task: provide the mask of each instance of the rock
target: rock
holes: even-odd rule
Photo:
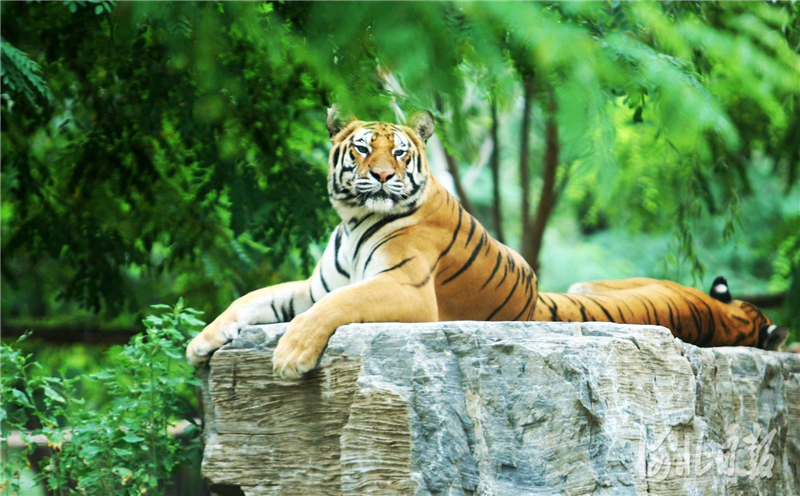
[[[298,381],[273,377],[270,356],[286,325],[251,327],[213,356],[204,374],[205,440],[203,474],[218,494],[342,495],[347,494],[485,495],[756,494],[800,495],[800,356],[745,348],[698,348],[675,339],[662,327],[607,324],[529,323],[456,322],[419,324],[360,324],[341,327],[330,341],[319,369]]]

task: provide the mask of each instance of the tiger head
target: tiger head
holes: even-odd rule
[[[404,126],[383,122],[367,122],[354,119],[344,122],[334,107],[329,110],[326,122],[333,145],[330,153],[328,187],[331,202],[340,214],[347,212],[360,213],[364,212],[387,215],[404,213],[415,208],[424,200],[430,173],[428,163],[424,153],[425,143],[434,132],[434,121],[431,112],[423,111],[415,113]]]

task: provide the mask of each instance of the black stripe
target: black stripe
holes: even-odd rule
[[[536,305],[536,304],[532,305],[531,306],[527,316],[526,317],[526,321],[531,321],[533,317]]]
[[[413,187],[413,191],[415,191],[420,187],[414,179],[414,175],[413,172],[408,172],[407,175]]]
[[[620,301],[622,305],[624,305],[627,309],[631,317],[635,319],[635,313],[622,296],[618,296],[611,293],[603,293],[607,296],[612,297]],[[621,315],[623,315],[623,322],[628,323],[624,318],[624,313],[619,309]]]
[[[710,342],[713,337],[714,332],[716,327],[714,319],[714,313],[710,306],[706,303],[703,299],[693,295],[696,298],[707,308],[709,316],[709,321],[708,332],[706,335],[699,339],[697,345],[700,346],[706,346]],[[689,293],[688,291],[685,292]]]
[[[450,250],[454,244],[456,240],[462,224],[463,214],[464,211],[460,204],[454,204],[458,207],[459,211],[458,221],[451,240],[448,246],[440,254],[438,258],[434,264],[431,268],[428,274],[424,280],[419,283],[413,285],[416,287],[422,287],[429,281],[431,276],[435,270],[441,260]],[[448,198],[450,196],[448,192]]]
[[[471,266],[481,249],[483,242],[482,237],[468,260],[462,267],[462,268],[453,275],[447,279],[442,283],[442,286],[447,284],[459,276]]]
[[[669,313],[670,325],[670,329],[674,332],[676,332],[675,326],[674,314],[672,308],[669,301],[667,301],[667,305]],[[668,300],[670,299],[664,295],[661,296],[663,296]],[[677,307],[676,310],[677,312]]]
[[[384,244],[389,241],[402,235],[402,232],[398,233],[406,228],[402,228],[396,231],[395,231],[375,245],[370,252],[367,258],[362,271],[362,278],[365,274],[371,260],[376,251]]]
[[[609,322],[615,322],[615,321],[611,315],[606,309],[603,305],[590,296],[586,295],[583,295],[584,297],[590,301],[591,301],[601,309],[608,319]]]
[[[475,218],[470,215],[471,225],[467,240],[466,241],[464,246],[467,247],[474,233],[476,225],[476,221]]]
[[[671,330],[679,337],[683,338],[682,324],[682,320],[678,317],[677,323],[673,324],[675,326]],[[662,295],[668,302],[668,308],[670,308],[669,304],[670,302],[675,309],[675,315],[680,317],[679,309],[678,306],[672,298],[666,294],[662,293]],[[664,291],[670,291],[668,288]]]
[[[533,299],[532,294],[531,294],[528,299],[525,306],[523,308],[518,315],[513,318],[512,321],[516,321],[523,314],[527,308],[531,303]]]
[[[693,310],[697,312],[697,317],[699,318],[699,322],[695,319],[698,333],[696,343],[698,346],[702,346],[708,343],[710,340],[714,330],[713,313],[708,305],[700,299],[700,302],[705,305],[709,312],[709,326],[708,333],[704,333],[702,312],[696,307],[692,301],[690,301],[688,296],[683,296],[687,303]],[[697,298],[695,295],[679,286],[678,285],[677,290],[686,295]],[[694,317],[694,311],[693,313],[693,319]]]
[[[362,223],[374,215],[374,213],[369,213],[364,217],[357,221],[357,223],[353,226],[353,230],[357,229]]]
[[[410,210],[410,211],[403,213],[385,217],[371,226],[360,238],[356,246],[353,256],[354,260],[356,258],[361,247],[368,240],[379,230],[392,222],[409,216],[416,212],[416,210]]]
[[[492,319],[508,302],[515,292],[520,279],[518,273],[516,281],[514,285],[506,298],[501,305],[497,308],[484,320],[488,321]]]
[[[289,305],[289,318],[290,320],[294,319],[295,315],[294,304],[294,294],[293,294],[290,300]]]
[[[525,279],[526,290],[530,290],[532,286],[533,272],[528,266],[526,274],[524,270],[523,271]]]
[[[731,330],[727,324],[726,323],[724,318],[720,314],[720,324],[722,327],[725,336],[731,335],[732,334]],[[716,329],[716,324],[715,327]],[[713,333],[712,336],[713,338]]]
[[[324,266],[320,265],[319,275],[324,289],[326,293],[330,293],[330,290],[327,284],[323,275],[323,267]]]
[[[578,305],[582,317],[584,322],[596,321],[595,320],[592,315],[592,319],[590,321],[586,313],[586,308],[581,301],[577,300],[572,297],[565,294],[561,296],[563,296],[567,299],[574,304]]]
[[[392,271],[401,267],[414,258],[413,256],[408,258],[407,258],[394,266],[383,270],[379,272],[380,273],[378,274]]]
[[[670,302],[674,305],[677,313],[677,306],[671,298],[665,294],[659,292],[658,296],[668,300],[665,302],[669,313],[670,324],[668,328],[672,331],[675,336],[679,333],[675,323],[674,316]],[[660,321],[657,310],[650,297],[643,297],[643,299],[636,297],[641,301],[649,302],[653,310],[654,319],[656,324],[664,326]],[[657,285],[655,290],[661,289]],[[645,304],[645,308],[647,311],[647,307]],[[670,292],[670,289],[666,290]]]
[[[551,321],[559,321],[560,319],[558,315],[558,308],[556,303],[554,299],[541,294],[539,296],[539,301],[543,302],[551,312]],[[551,302],[552,306],[548,305],[544,298],[547,298]]]
[[[464,209],[458,204],[459,213],[457,225],[454,231],[451,241],[445,250],[441,252],[438,258],[437,262],[443,258],[450,251],[456,240],[462,224]]]
[[[316,299],[314,298],[313,291],[313,282],[310,282],[309,285],[309,295],[313,306],[316,302]]]
[[[495,275],[499,267],[502,257],[501,258],[501,253],[499,250],[497,256],[496,264],[490,276],[486,281],[482,287],[479,289],[484,289],[493,278]]]
[[[701,326],[701,322],[703,320],[699,316],[699,312],[692,302],[690,301],[684,296],[683,298],[688,307],[689,307],[690,313],[694,321],[698,339],[699,339],[702,331]]]
[[[341,240],[340,231],[338,227],[335,234],[334,253],[335,265],[336,269],[340,274],[349,279],[350,275],[341,267],[339,262],[338,257],[339,250],[341,246]]]
[[[274,299],[271,303],[271,308],[275,316],[275,318],[277,322],[281,322],[281,320],[280,316],[279,316],[275,306]]]
[[[647,316],[647,322],[648,326],[653,324],[649,309],[646,303],[639,296],[635,294],[629,293],[630,296],[640,301],[644,308]]]
[[[655,306],[652,302],[647,296],[643,296],[644,300],[650,304],[652,308],[655,321],[657,325],[661,325],[660,320],[658,316],[657,310]]]
[[[514,258],[509,249],[506,246],[506,250],[508,261],[510,265],[510,270],[515,270],[516,268],[516,262],[515,264]]]
[[[414,179],[412,174],[409,174],[409,178],[412,184],[412,187],[407,196],[410,198],[416,195],[427,182],[425,178],[418,184]]]
[[[497,289],[502,285],[506,278],[508,273],[508,264],[504,265],[504,273],[502,278],[499,283],[495,286],[495,289]]]
[[[338,163],[339,157],[340,156],[341,146],[338,146],[334,148],[333,163],[334,167],[339,164]]]

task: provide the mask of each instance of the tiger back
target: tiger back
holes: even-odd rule
[[[603,321],[633,324],[648,324],[665,326],[677,337],[686,342],[701,346],[718,346],[741,345],[776,350],[788,335],[788,328],[776,326],[769,317],[754,305],[740,300],[731,300],[726,283],[723,291],[719,277],[712,287],[712,296],[699,290],[670,281],[645,278],[599,281],[574,284],[567,293],[540,293],[533,320],[568,321],[584,322],[591,321]]]

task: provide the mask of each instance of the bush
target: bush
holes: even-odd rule
[[[137,335],[114,356],[111,367],[88,377],[106,390],[111,400],[105,409],[98,411],[83,407],[85,401],[75,395],[75,385],[82,377],[67,378],[63,366],[57,377],[32,377],[28,369],[40,366],[16,345],[2,345],[2,408],[0,412],[3,448],[7,455],[2,465],[0,490],[16,493],[20,491],[20,473],[29,464],[28,457],[37,446],[31,437],[39,435],[47,439],[48,453],[40,462],[36,482],[56,494],[157,494],[162,492],[172,473],[183,463],[190,461],[199,448],[199,428],[192,416],[194,409],[192,402],[199,381],[194,375],[193,368],[185,362],[183,351],[197,328],[204,326],[195,309],[185,308],[180,299],[175,306],[153,305],[164,313],[144,318],[145,331]],[[14,454],[8,449],[8,436],[18,430],[28,448]],[[180,437],[170,434],[167,429],[183,418],[191,422]]]

